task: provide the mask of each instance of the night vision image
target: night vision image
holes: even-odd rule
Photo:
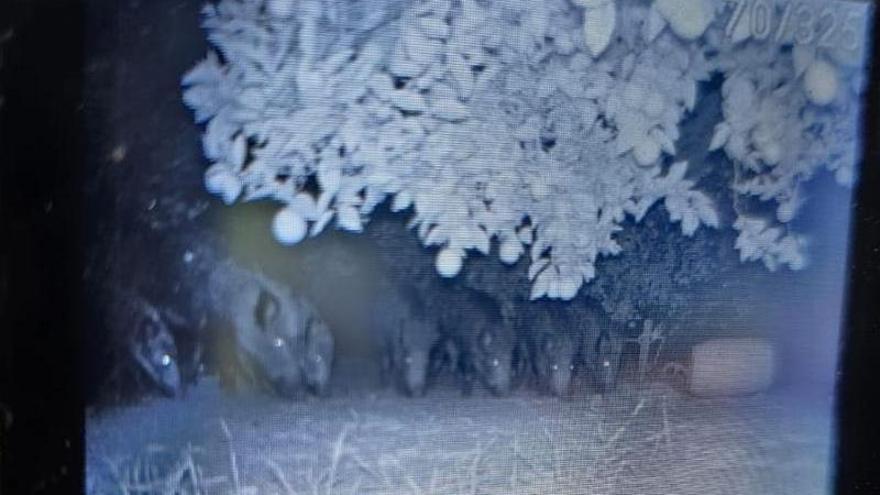
[[[89,132],[87,318],[86,490],[94,494],[313,494],[828,494],[835,455],[834,401],[853,188],[859,179],[871,3],[800,0],[283,0],[125,0],[112,7],[89,0],[85,111]]]

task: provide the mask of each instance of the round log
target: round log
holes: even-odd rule
[[[776,361],[774,348],[771,342],[756,338],[724,338],[706,341],[696,345],[692,348],[689,381],[689,391],[696,396],[730,396],[750,394],[765,390],[773,383]]]

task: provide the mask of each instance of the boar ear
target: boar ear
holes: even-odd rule
[[[261,289],[255,308],[255,318],[258,325],[261,329],[265,331],[269,325],[273,323],[277,319],[279,311],[279,303],[277,299],[267,291]]]
[[[616,348],[617,343],[612,337],[608,331],[602,331],[598,339],[596,347],[597,351],[600,355],[605,354],[611,353],[615,353],[617,349]]]
[[[325,325],[324,321],[318,317],[314,315],[309,315],[305,321],[305,332],[307,340],[310,341],[317,339],[320,335]]]
[[[594,348],[596,355],[600,355],[606,350],[607,346],[606,342],[607,338],[604,332],[601,332],[597,338],[595,344]]]
[[[481,336],[481,340],[480,341],[482,346],[487,349],[491,346],[493,338],[491,332],[487,331],[484,331]]]

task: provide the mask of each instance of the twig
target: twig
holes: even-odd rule
[[[338,437],[334,445],[329,472],[327,484],[327,488],[330,493],[334,490],[336,472],[343,454],[344,444],[348,432],[351,427],[351,423],[346,423],[342,428]]]
[[[436,466],[432,469],[432,473],[429,484],[429,489],[428,493],[432,494],[437,492],[436,485],[437,481],[438,473]]]
[[[634,416],[638,415],[641,410],[645,405],[647,400],[644,396],[639,401],[638,403],[631,414],[631,417],[636,417]]]
[[[236,455],[232,445],[232,438],[231,433],[226,422],[223,418],[220,418],[220,425],[227,443],[229,452],[230,464],[233,477],[233,482],[236,495],[241,495],[241,488]]]
[[[288,495],[296,495],[296,493],[287,481],[282,471],[278,465],[273,461],[269,458],[265,456],[261,456],[262,460],[267,466],[282,486]]]
[[[511,493],[518,493],[518,475],[519,453],[519,449],[518,434],[514,434],[514,443],[513,448],[514,456],[512,470],[509,484]]]
[[[360,493],[360,488],[362,479],[358,476],[351,488],[350,492],[352,495],[356,495]]]
[[[413,478],[411,476],[407,475],[406,476],[406,480],[411,489],[412,489],[413,495],[419,495],[422,493],[420,488]]]
[[[478,441],[475,455],[470,468],[470,492],[472,495],[476,495],[477,491],[478,484],[477,473],[480,459],[482,452],[482,447]]]
[[[381,477],[378,473],[367,465],[360,456],[353,452],[349,452],[348,455],[357,466],[363,471],[377,479],[380,479]]]
[[[609,447],[614,445],[622,434],[626,431],[626,427],[622,425],[622,426],[618,427],[618,428],[612,436],[606,443],[606,447]]]
[[[554,478],[558,478],[560,473],[558,471],[558,463],[556,446],[556,442],[546,425],[543,427],[543,431],[550,447],[549,451],[550,455],[551,466],[551,470],[553,473]]]
[[[379,472],[385,485],[386,486],[390,487],[391,485],[388,475],[386,471],[386,461],[385,463],[386,456],[381,456],[378,464]]]
[[[320,482],[316,478],[314,470],[314,466],[309,468],[309,473],[307,477],[307,483],[311,486],[313,495],[320,495]]]
[[[661,441],[665,441],[666,445],[668,446],[672,444],[671,435],[671,428],[669,421],[667,407],[667,396],[663,395],[661,399],[662,405],[662,415],[663,425],[662,430],[650,438],[655,441],[655,450],[659,450],[659,445]]]
[[[202,493],[202,484],[201,473],[193,457],[193,452],[194,450],[191,444],[187,444],[183,460],[175,471],[174,477],[178,486],[183,482],[184,477],[188,472],[192,482],[193,494],[198,494]]]

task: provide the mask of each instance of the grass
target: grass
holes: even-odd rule
[[[276,403],[218,414],[215,427],[204,426],[214,434],[192,446],[159,448],[112,462],[105,461],[114,482],[90,493],[243,495],[422,494],[468,495],[533,493],[580,494],[644,493],[649,483],[712,483],[708,474],[719,470],[732,477],[746,460],[754,464],[744,472],[758,481],[741,480],[742,487],[754,487],[762,478],[766,482],[772,459],[761,458],[762,449],[783,449],[783,442],[759,443],[775,431],[759,416],[723,416],[731,412],[718,405],[707,414],[705,400],[695,405],[671,387],[647,383],[607,397],[592,396],[563,400],[525,395],[506,399],[403,399],[397,398],[317,401],[310,403]],[[738,452],[733,464],[720,461],[732,459],[730,452]],[[678,491],[688,493],[688,484],[681,484]]]
[[[585,484],[598,486],[603,476],[616,473],[611,467],[620,462],[620,446],[628,425],[612,423],[608,418],[590,421],[595,428],[594,463],[572,461],[571,454],[578,452],[577,441],[565,431],[555,430],[546,423],[540,428],[503,435],[494,432],[476,436],[468,442],[457,442],[454,449],[437,442],[439,428],[426,428],[421,434],[425,437],[418,448],[395,445],[394,431],[407,437],[414,432],[401,430],[381,419],[348,421],[341,425],[335,435],[325,439],[324,449],[314,449],[311,463],[280,452],[258,452],[256,463],[244,462],[236,448],[244,440],[233,432],[228,421],[220,418],[220,433],[227,448],[225,469],[205,483],[201,473],[208,468],[197,463],[195,456],[199,451],[189,447],[180,451],[176,462],[163,462],[153,453],[138,456],[133,462],[108,463],[116,479],[115,492],[130,495],[215,494],[230,495],[273,494],[290,495],[310,495],[389,493],[477,495],[487,493],[522,493],[537,486],[544,492],[570,493],[566,487],[575,477],[572,469],[580,466],[576,484],[582,488]],[[359,445],[372,442],[380,432],[390,432],[388,449],[379,448],[379,456]],[[289,447],[295,449],[309,442],[304,441]]]

